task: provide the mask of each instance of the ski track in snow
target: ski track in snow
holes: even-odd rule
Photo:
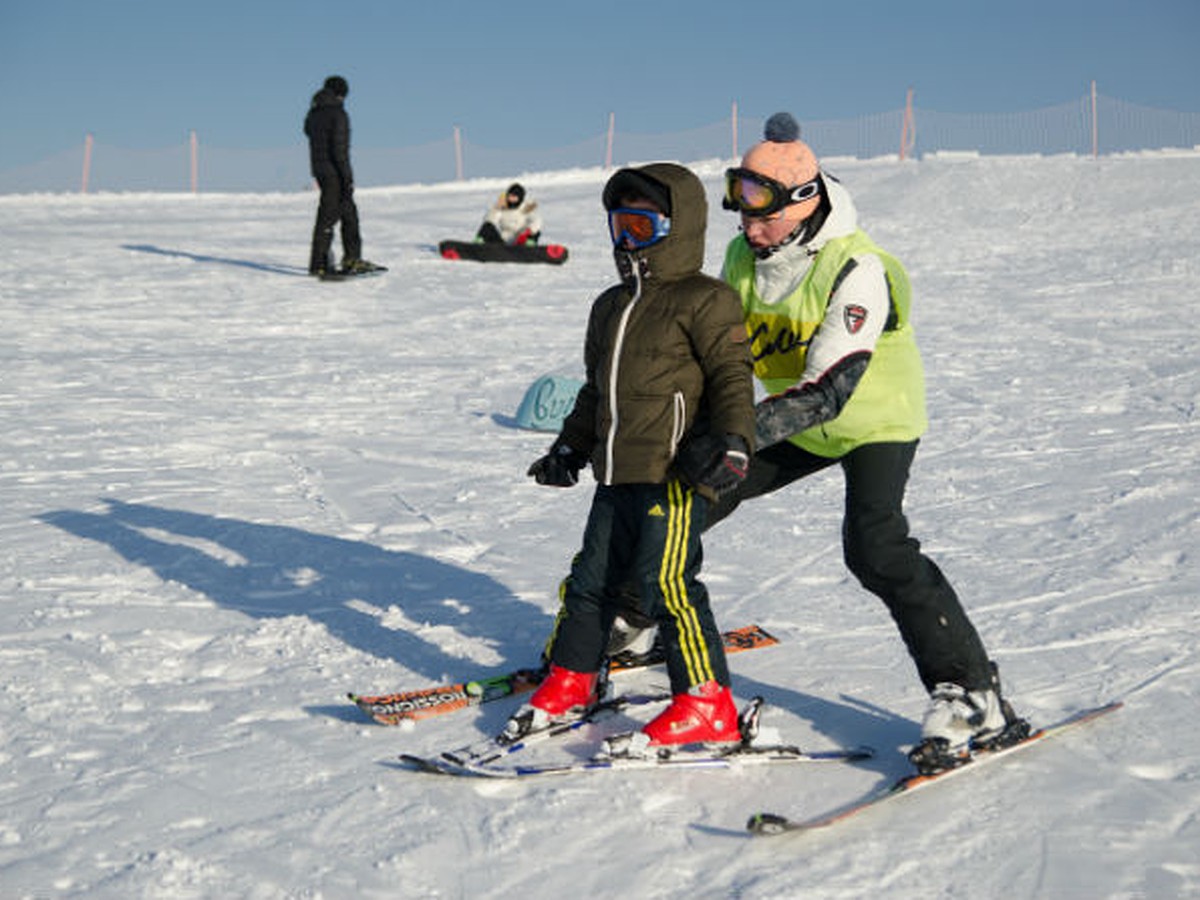
[[[0,587],[0,893],[7,897],[909,897],[1200,898],[1200,754],[1195,711],[1200,659],[1196,554],[1200,376],[1195,320],[1200,224],[1200,154],[1165,153],[1092,159],[932,157],[918,162],[826,160],[855,196],[865,228],[910,267],[932,422],[916,460],[907,506],[914,533],[955,584],[998,663],[1015,705],[1038,724],[1113,698],[1127,701],[1116,717],[820,834],[751,840],[741,829],[752,811],[816,814],[902,775],[925,698],[887,614],[844,570],[839,543],[841,480],[837,469],[745,505],[706,537],[706,576],[723,627],[759,622],[783,643],[731,659],[737,696],[768,698],[767,725],[808,748],[870,744],[879,754],[867,764],[599,774],[522,784],[437,778],[399,770],[395,755],[461,745],[500,727],[514,700],[399,729],[368,724],[343,695],[427,685],[535,662],[556,604],[556,588],[581,535],[591,490],[547,491],[523,476],[552,437],[511,427],[523,390],[545,372],[577,375],[589,301],[615,278],[598,200],[603,173],[584,170],[522,177],[546,214],[546,237],[572,248],[565,267],[448,264],[429,250],[442,238],[469,235],[504,180],[359,191],[367,256],[392,267],[382,278],[328,285],[303,277],[313,195],[121,195],[0,197],[7,238],[1,265]],[[696,164],[710,191],[708,270],[716,272],[736,220],[720,209],[721,161]],[[586,755],[600,735],[640,724],[621,715],[540,753]],[[621,676],[631,688],[662,686],[664,674]]]

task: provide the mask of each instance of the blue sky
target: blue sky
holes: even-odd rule
[[[0,170],[34,162],[81,144],[88,131],[105,144],[129,149],[177,145],[194,129],[210,147],[283,148],[303,140],[298,130],[310,97],[327,74],[342,73],[352,86],[348,102],[356,146],[395,147],[446,139],[457,125],[473,144],[501,148],[571,145],[603,133],[611,111],[620,129],[644,134],[682,130],[725,120],[735,100],[743,116],[762,117],[786,108],[803,121],[847,118],[899,109],[910,86],[918,108],[948,112],[1016,112],[1052,106],[1082,98],[1095,78],[1100,92],[1141,106],[1200,112],[1200,0],[1084,0],[913,2],[862,0],[839,3],[640,0],[633,2],[458,2],[261,0],[186,2],[179,0],[0,0]]]

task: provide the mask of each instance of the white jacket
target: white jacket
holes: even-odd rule
[[[526,229],[535,234],[541,232],[542,224],[536,201],[529,201],[514,209],[507,208],[504,195],[488,210],[485,220],[495,226],[506,243],[512,244],[517,235]]]

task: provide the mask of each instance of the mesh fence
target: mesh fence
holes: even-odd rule
[[[762,118],[732,117],[696,129],[654,134],[625,133],[614,129],[610,142],[607,132],[572,145],[518,149],[498,149],[472,143],[465,137],[396,148],[353,148],[357,184],[367,186],[446,182],[462,178],[516,177],[524,174],[668,159],[689,162],[736,157],[761,137]],[[914,157],[941,151],[972,151],[987,155],[1072,153],[1086,155],[1200,146],[1200,114],[1149,108],[1097,94],[1094,117],[1091,97],[1039,110],[1012,113],[952,114],[914,107],[907,154]],[[267,192],[307,190],[311,184],[305,143],[270,149],[241,149],[204,146],[201,138],[196,159],[196,188],[202,191]],[[191,140],[160,149],[132,150],[95,142],[90,153],[87,183],[88,191],[188,191],[193,188]],[[875,158],[900,155],[905,113],[903,109],[873,115],[835,120],[801,121],[803,137],[821,157]],[[0,193],[80,191],[83,185],[85,149],[77,146],[31,165],[0,172]]]

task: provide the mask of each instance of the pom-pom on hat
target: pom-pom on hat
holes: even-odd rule
[[[801,130],[799,124],[789,112],[779,112],[772,115],[766,122],[764,126],[764,140],[782,143],[800,140]]]
[[[787,187],[798,186],[816,178],[820,170],[818,161],[813,152],[800,138],[800,126],[790,113],[778,112],[769,117],[764,126],[764,140],[750,148],[742,159],[742,167],[772,178]],[[786,206],[782,216],[789,221],[800,222],[812,215],[820,205],[820,195],[808,200]]]

